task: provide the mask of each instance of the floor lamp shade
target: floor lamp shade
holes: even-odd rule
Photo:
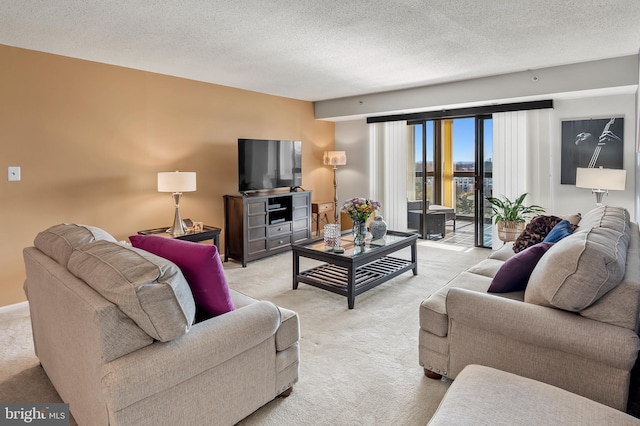
[[[339,166],[348,164],[347,163],[346,151],[326,151],[323,157],[323,161],[324,165]]]
[[[598,205],[602,205],[602,196],[609,190],[624,190],[626,182],[626,170],[622,169],[606,169],[601,167],[599,168],[576,168],[576,187],[592,189],[592,192],[596,194],[596,201]]]
[[[174,236],[184,235],[187,231],[186,227],[181,218],[179,203],[183,192],[192,192],[196,190],[196,172],[177,172],[159,172],[157,178],[157,184],[158,192],[167,192],[172,193],[175,204],[175,208],[174,221],[172,227],[166,230]]]

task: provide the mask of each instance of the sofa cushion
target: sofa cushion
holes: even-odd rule
[[[505,261],[493,279],[487,292],[502,293],[511,292],[524,290],[531,274],[540,259],[554,243],[550,242],[542,242],[526,249],[516,254],[512,257]]]
[[[626,257],[625,275],[622,282],[586,309],[580,311],[580,315],[587,318],[606,323],[630,329],[638,333],[640,317],[636,314],[640,311],[640,237],[638,223],[630,222],[630,236],[629,245]]]
[[[547,235],[555,226],[559,222],[563,220],[563,219],[557,216],[549,215],[538,215],[531,220],[526,226],[524,230],[517,238],[513,245],[513,251],[517,253],[529,247],[542,242]]]
[[[587,231],[577,232],[555,244],[540,260],[531,275],[525,294],[525,302],[554,307],[570,311],[578,312],[588,307],[621,282],[624,275],[627,250],[629,239],[628,235],[606,228],[593,228]]]
[[[494,259],[498,260],[505,261],[511,257],[514,256],[513,245],[514,242],[505,242],[500,248],[496,250],[491,252],[491,254],[487,257],[490,259]]]
[[[618,231],[619,232],[627,232],[630,225],[630,216],[628,211],[624,207],[608,206],[599,206],[586,213],[580,222],[578,230],[588,230],[595,227],[601,227]]]
[[[153,235],[134,235],[129,237],[133,246],[145,250],[169,260],[178,266],[189,284],[196,306],[198,320],[204,320],[234,310],[234,306],[224,274],[223,267],[215,245],[208,245]]]
[[[466,272],[490,278],[494,277],[500,269],[505,262],[495,259],[487,258],[472,266],[468,268]]]
[[[548,242],[555,243],[568,236],[572,234],[573,230],[572,226],[568,220],[562,220],[557,223],[554,227],[544,238],[543,242]]]
[[[34,246],[60,264],[66,266],[72,253],[75,248],[94,241],[102,240],[116,242],[115,238],[105,231],[99,228],[91,226],[75,224],[57,224],[37,234],[34,241]]]
[[[107,241],[96,241],[75,249],[69,260],[68,267],[69,271],[84,281],[105,298],[115,304],[141,328],[153,338],[165,342],[185,334],[191,327],[195,314],[195,304],[189,287],[180,269],[173,263],[163,258],[142,250]]]

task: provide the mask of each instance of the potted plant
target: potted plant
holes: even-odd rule
[[[528,193],[523,193],[514,202],[503,195],[499,198],[493,197],[485,197],[491,206],[496,223],[498,227],[498,235],[501,241],[506,242],[515,240],[524,229],[527,216],[532,214],[543,213],[545,209],[537,205],[525,206],[523,202]]]

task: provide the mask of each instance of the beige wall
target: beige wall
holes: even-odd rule
[[[86,61],[79,60],[0,45],[0,201],[0,306],[26,300],[21,287],[24,277],[22,248],[31,245],[37,232],[51,225],[64,222],[86,223],[103,228],[121,240],[141,229],[170,225],[174,216],[171,195],[156,192],[156,172],[177,170],[197,172],[197,192],[185,194],[181,204],[182,216],[223,228],[223,193],[237,193],[237,138],[261,138],[294,139],[303,141],[303,188],[313,191],[313,199],[332,199],[332,169],[322,166],[322,152],[334,147],[334,123],[315,120],[312,103]],[[21,182],[7,182],[7,166],[21,166]]]

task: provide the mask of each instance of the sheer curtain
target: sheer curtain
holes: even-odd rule
[[[533,110],[493,114],[493,196],[504,195],[512,199],[525,192],[529,193],[525,203],[542,205],[549,211],[553,211],[553,204],[552,165],[559,160],[553,149],[551,129],[551,110]],[[369,124],[369,177],[371,197],[381,202],[382,208],[379,214],[383,216],[390,230],[407,230],[407,174],[414,171],[408,169],[409,154],[412,143],[410,128],[405,120],[396,122],[376,123]],[[501,244],[494,229],[494,244]]]
[[[375,123],[369,124],[369,140],[370,194],[373,199],[380,201],[382,207],[378,214],[384,217],[389,229],[402,231],[407,229],[407,190],[408,144],[410,133],[406,121],[395,121],[397,122]]]
[[[550,130],[550,118],[551,110],[533,110],[493,114],[493,196],[498,197],[503,195],[512,200],[525,192],[529,194],[525,200],[526,205],[535,204],[542,205],[549,211],[553,211],[553,202],[551,166],[556,155],[552,149]],[[493,238],[494,249],[502,244],[498,238],[497,231],[494,225]]]

